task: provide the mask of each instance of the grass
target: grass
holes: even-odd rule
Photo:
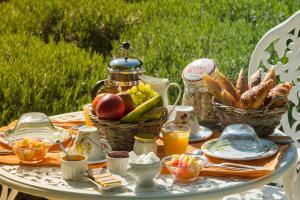
[[[40,111],[49,115],[80,110],[82,105],[90,101],[90,92],[95,81],[106,78],[106,68],[111,58],[122,56],[119,46],[122,41],[129,40],[133,47],[130,53],[131,57],[136,57],[142,59],[147,73],[155,76],[168,77],[171,81],[180,83],[182,87],[181,72],[186,65],[196,59],[203,57],[213,58],[221,70],[232,78],[236,77],[238,72],[241,67],[247,68],[251,54],[256,44],[265,32],[290,16],[300,8],[300,1],[279,0],[220,0],[216,2],[208,0],[196,0],[182,1],[178,0],[144,1],[100,0],[89,1],[79,0],[54,0],[48,1],[26,0],[0,2],[0,13],[1,17],[0,28],[0,125],[6,124],[10,121],[19,117],[22,113],[32,111]]]

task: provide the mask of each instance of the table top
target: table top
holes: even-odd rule
[[[106,192],[102,192],[96,191],[96,187],[92,184],[88,182],[65,181],[61,177],[61,172],[59,167],[38,167],[7,165],[0,165],[0,183],[17,190],[34,195],[41,196],[48,198],[63,199],[70,199],[74,200],[79,199],[106,199],[118,199],[122,198],[131,199],[149,198],[154,199],[174,199],[178,198],[183,199],[197,199],[201,198],[210,199],[221,197],[231,194],[238,193],[264,185],[277,179],[283,176],[286,172],[295,167],[297,160],[297,151],[295,145],[291,143],[287,151],[281,159],[276,170],[269,175],[255,179],[239,179],[227,178],[205,177],[201,177],[192,185],[182,185],[172,184],[171,176],[165,175],[161,175],[155,179],[155,186],[151,188],[146,188],[136,189],[132,180],[128,177],[128,187],[122,191]],[[62,115],[54,116],[55,118],[68,119],[72,116],[76,116],[79,120],[83,116],[82,112],[75,112]]]

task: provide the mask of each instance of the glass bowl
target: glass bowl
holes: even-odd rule
[[[54,144],[57,139],[62,139],[63,137],[67,137],[63,130],[64,129],[55,128],[50,121],[50,120],[47,115],[37,112],[33,112],[29,113],[26,113],[20,116],[20,117],[14,129],[7,139],[9,143],[14,143],[12,142],[17,141],[25,138],[29,138],[33,139],[42,140],[46,139],[49,142]]]
[[[206,162],[207,162],[206,158],[199,156],[192,155],[188,154],[182,154],[180,155],[176,155],[164,157],[162,160],[163,165],[166,167],[172,176],[174,182],[189,182],[194,181],[197,179],[200,172],[203,168]],[[182,165],[179,160],[182,155],[185,155],[191,157],[195,160],[193,164],[188,164],[188,162],[182,162]],[[177,157],[179,161],[174,161],[175,159],[173,158]]]
[[[221,135],[217,141],[216,140],[215,147],[216,149],[221,148],[221,149],[229,145],[234,149],[235,149],[241,152],[261,152],[262,150],[261,143],[260,145],[259,139],[255,131],[251,126],[244,124],[234,124],[227,126],[223,131]]]
[[[48,152],[50,147],[50,145],[48,141],[44,140],[39,140],[27,138],[23,138],[25,139],[15,140],[15,141],[11,143],[11,147],[13,150],[15,154],[19,159],[21,162],[28,163],[36,163],[42,161]]]

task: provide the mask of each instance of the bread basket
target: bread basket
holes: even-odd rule
[[[222,104],[213,99],[212,102],[214,106],[217,118],[223,128],[231,124],[246,124],[252,126],[256,132],[259,137],[264,137],[274,133],[275,128],[279,125],[283,114],[287,112],[289,107],[287,102],[283,107],[273,108],[272,105],[278,98],[274,98],[269,104],[259,109],[255,110],[246,110],[225,105]],[[279,97],[280,99],[284,97]]]
[[[167,121],[168,115],[168,111],[166,108],[162,107],[157,108],[150,111],[143,116],[148,116],[157,113],[161,113],[160,118],[156,120],[148,121],[142,117],[138,123],[124,123],[120,121],[116,121],[100,119],[95,115],[93,114],[91,106],[87,106],[88,114],[94,126],[98,128],[100,132],[100,137],[106,139],[111,146],[112,150],[116,150],[133,151],[134,140],[135,142],[134,136],[138,133],[149,133],[154,134],[158,136],[160,132],[162,125]]]

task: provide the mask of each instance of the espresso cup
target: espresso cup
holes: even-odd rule
[[[122,151],[113,151],[109,153],[106,156],[107,167],[110,172],[121,176],[127,176],[127,170],[129,158],[128,152]]]
[[[61,159],[61,168],[62,178],[66,180],[79,180],[83,178],[85,173],[88,168],[87,156],[82,154],[77,154],[79,155],[70,155],[71,161],[70,159],[69,161],[67,156],[62,156]]]

